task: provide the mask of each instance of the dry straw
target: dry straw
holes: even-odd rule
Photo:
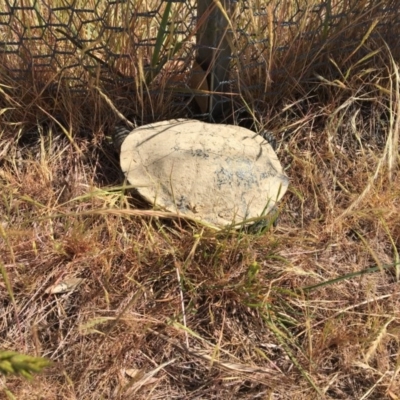
[[[188,103],[196,95],[209,95],[208,88],[197,82],[194,93],[189,86],[196,33],[194,2],[105,1],[97,2],[77,0],[72,7],[64,2],[26,1],[19,6],[0,0],[0,111],[0,262],[2,266],[0,327],[3,348],[51,359],[55,364],[31,383],[13,375],[6,378],[7,394],[16,398],[113,399],[256,399],[399,399],[399,250],[400,246],[399,187],[399,13],[396,1],[255,1],[239,2],[232,19],[231,110],[246,109],[257,121],[257,127],[272,131],[277,140],[279,156],[291,180],[291,189],[281,206],[279,226],[261,234],[217,232],[148,207],[121,183],[120,170],[109,139],[110,129],[120,122],[137,124],[191,115],[196,106]]]

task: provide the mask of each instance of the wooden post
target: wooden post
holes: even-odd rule
[[[196,58],[196,61],[207,74],[207,82],[210,93],[208,104],[209,120],[214,121],[219,120],[227,115],[231,107],[229,98],[222,93],[229,91],[229,86],[226,82],[229,77],[228,73],[231,56],[230,40],[228,40],[230,33],[230,24],[227,19],[232,15],[236,1],[232,0],[198,0],[198,18],[197,41],[198,50]]]

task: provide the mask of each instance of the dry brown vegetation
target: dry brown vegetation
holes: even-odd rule
[[[256,17],[244,13],[232,23],[254,30],[255,38],[270,33],[270,44],[245,45],[240,37],[236,41],[240,61],[233,66],[243,91],[235,98],[236,106],[257,107],[261,124],[274,131],[278,140],[278,153],[292,184],[281,205],[279,226],[261,234],[216,231],[144,208],[121,184],[118,162],[107,135],[118,119],[115,110],[138,121],[187,116],[190,108],[173,104],[174,91],[168,91],[173,68],[183,63],[168,64],[151,79],[143,72],[153,50],[129,47],[130,58],[121,59],[110,70],[82,68],[84,63],[112,63],[103,48],[97,51],[97,61],[89,50],[64,58],[75,68],[35,67],[22,80],[15,77],[35,52],[45,51],[42,40],[24,41],[25,54],[1,53],[0,82],[0,302],[1,348],[46,357],[54,363],[31,382],[18,377],[1,378],[1,398],[40,399],[400,399],[400,257],[400,176],[399,172],[400,82],[398,38],[400,15],[394,12],[397,3],[358,1],[355,11],[351,2],[336,0],[328,1],[335,15],[344,14],[337,24],[330,24],[325,10],[307,1],[289,28],[280,23],[293,13],[294,1],[282,0],[265,8],[274,12],[274,22],[262,13]],[[23,19],[10,19],[9,25],[1,25],[1,41],[22,34]],[[264,55],[270,69],[240,68],[252,54]],[[130,44],[123,32],[103,38],[113,50]],[[142,39],[158,26],[161,17],[149,26],[131,26]],[[72,90],[64,71],[85,83],[85,91]],[[122,75],[134,78],[123,86],[111,84]],[[175,81],[184,81],[191,72],[183,68]],[[50,28],[43,35],[50,44],[56,39]],[[191,57],[184,46],[174,56]],[[185,13],[182,4],[176,3],[175,15]],[[143,2],[135,1],[136,11],[147,6]],[[32,10],[25,15],[32,20],[38,17]],[[247,90],[253,82],[264,84]],[[77,29],[79,37],[90,32]],[[313,41],[306,34],[315,31]],[[66,48],[75,45],[66,40]]]

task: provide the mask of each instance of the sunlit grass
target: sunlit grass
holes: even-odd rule
[[[0,54],[0,247],[2,348],[53,360],[53,367],[30,383],[13,376],[7,377],[7,396],[75,399],[125,398],[255,398],[326,399],[399,398],[399,301],[400,191],[398,138],[400,104],[399,93],[398,49],[384,42],[387,25],[396,34],[395,15],[369,2],[330,1],[325,3],[282,1],[275,3],[248,1],[249,9],[237,8],[232,18],[232,108],[245,108],[263,128],[273,131],[278,142],[278,155],[290,179],[290,188],[280,205],[279,225],[262,232],[220,231],[182,219],[161,210],[152,210],[125,187],[109,137],[115,123],[134,124],[190,115],[190,79],[196,27],[184,22],[192,17],[195,4],[139,1],[109,3],[79,0],[74,5],[75,13],[61,1],[52,2],[52,14],[43,1],[23,3],[29,10],[9,10],[7,3],[0,1],[0,8],[11,11],[9,23],[0,26],[0,40],[6,42]],[[17,79],[29,65],[30,73]],[[201,85],[196,93],[208,94]]]

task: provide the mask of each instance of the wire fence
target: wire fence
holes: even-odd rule
[[[274,101],[298,82],[310,80],[316,74],[335,70],[334,63],[339,58],[354,64],[366,57],[376,48],[386,44],[397,61],[400,53],[400,12],[395,1],[358,1],[329,0],[317,3],[301,0],[248,0],[215,2],[203,0],[196,1],[84,0],[0,0],[0,52],[1,68],[15,81],[33,80],[55,90],[62,84],[72,92],[84,92],[93,81],[111,96],[118,97],[125,88],[125,95],[142,90],[150,98],[159,96],[161,102],[171,100],[171,114],[189,113],[213,119],[216,114],[221,114],[221,103],[227,111],[243,107],[260,109]],[[210,3],[219,14],[219,24],[225,19],[221,4],[225,6],[229,20],[224,29],[229,52],[215,54],[215,50],[220,44],[201,39],[205,35],[203,26],[216,27],[211,24]],[[214,82],[216,60],[225,65],[228,72]],[[152,119],[157,114],[157,102],[152,101]],[[210,92],[218,92],[220,97],[214,97],[214,104],[210,104]],[[199,84],[206,74],[207,86]],[[140,103],[137,108],[146,106]]]

